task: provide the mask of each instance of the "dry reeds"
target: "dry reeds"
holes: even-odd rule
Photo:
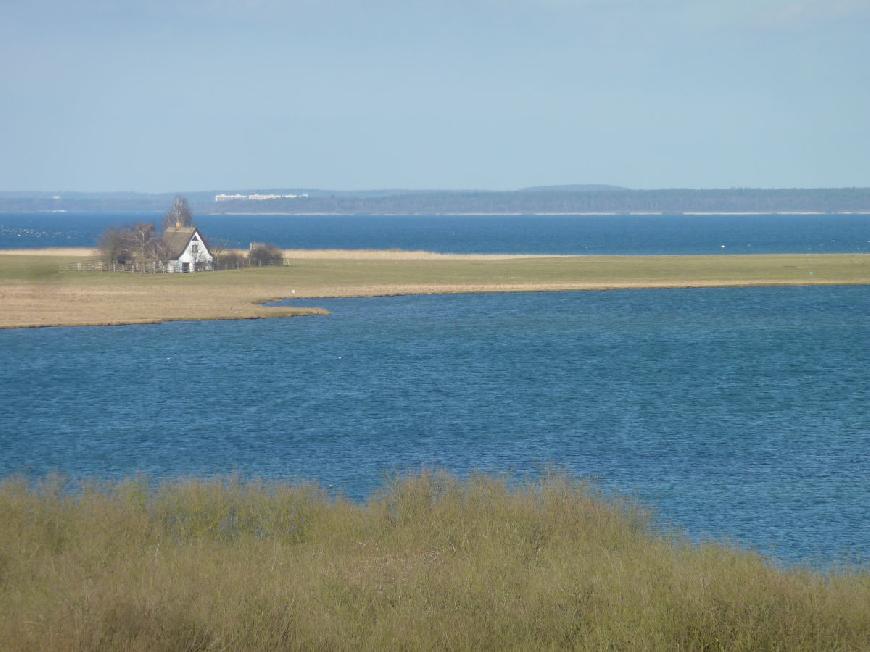
[[[581,485],[559,477],[516,488],[486,476],[463,481],[442,474],[426,474],[396,481],[364,505],[332,499],[315,487],[216,481],[190,481],[167,484],[152,492],[143,480],[87,489],[71,496],[50,482],[36,488],[10,480],[0,486],[0,650],[493,649],[741,650],[862,649],[870,648],[870,575],[863,571],[833,574],[777,569],[759,556],[714,545],[699,546],[653,534],[638,510],[600,497]]]

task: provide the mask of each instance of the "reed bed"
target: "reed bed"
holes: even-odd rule
[[[602,497],[585,485],[558,476],[517,487],[487,476],[460,480],[447,474],[424,474],[395,480],[364,504],[331,498],[317,487],[224,480],[171,482],[153,489],[144,479],[88,488],[71,495],[56,480],[35,487],[12,479],[0,484],[0,650],[548,649],[679,650],[858,650],[870,648],[870,573],[859,569],[834,573],[778,568],[760,556],[719,545],[697,545],[652,531],[643,512],[630,505]]]

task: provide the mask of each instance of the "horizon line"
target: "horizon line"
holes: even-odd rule
[[[50,189],[0,189],[0,195],[19,194],[23,195],[78,194],[110,195],[115,194],[148,195],[155,196],[239,192],[246,191],[254,192],[287,191],[329,193],[507,193],[556,191],[569,192],[644,192],[667,191],[805,191],[848,190],[870,190],[870,185],[818,186],[752,186],[748,185],[695,187],[687,186],[631,187],[612,184],[555,184],[551,185],[536,185],[502,189],[465,187],[459,188],[412,188],[380,187],[358,188],[336,188],[307,186],[273,186],[221,187],[202,189],[170,190],[136,190],[130,189],[108,190]]]

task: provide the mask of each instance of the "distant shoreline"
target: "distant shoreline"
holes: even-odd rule
[[[185,196],[194,214],[379,215],[442,215],[446,216],[505,215],[662,215],[870,214],[870,187],[806,188],[660,188],[634,189],[618,186],[586,185],[581,184],[497,190],[475,189],[400,189],[340,190],[325,188],[238,188],[226,187],[204,190],[152,193],[142,192],[10,191],[0,192],[0,212],[66,211],[71,212],[163,212],[177,194]]]
[[[507,211],[293,211],[219,211],[201,210],[196,213],[201,216],[214,217],[245,217],[268,216],[295,217],[523,217],[708,217],[750,217],[773,216],[802,217],[847,216],[870,216],[870,209],[850,211],[792,211],[788,210],[766,211]],[[144,208],[140,210],[133,209],[103,210],[74,209],[56,210],[0,210],[0,216],[11,215],[127,215],[134,216],[148,213],[163,214],[154,209]]]
[[[361,216],[410,217],[511,217],[519,216],[540,217],[554,216],[577,217],[705,217],[721,216],[740,217],[775,216],[808,216],[812,217],[829,216],[870,216],[870,210],[861,211],[820,212],[812,211],[782,211],[764,212],[760,211],[732,212],[701,211],[667,212],[660,211],[608,212],[601,211],[583,212],[572,211],[568,212],[427,212],[423,213],[391,212],[281,212],[277,211],[263,212],[204,212],[200,214],[211,217],[230,216],[238,217],[259,216],[278,216],[323,217],[344,216],[348,217]]]

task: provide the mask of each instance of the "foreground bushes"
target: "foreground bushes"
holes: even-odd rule
[[[641,514],[630,508],[602,500],[579,485],[557,478],[514,491],[488,477],[461,482],[444,475],[424,475],[397,482],[363,506],[329,499],[317,488],[219,482],[186,482],[167,485],[152,493],[140,481],[87,491],[73,499],[49,484],[35,490],[11,481],[0,486],[0,650],[117,650],[354,649],[497,649],[560,648],[645,650],[660,649],[867,649],[870,645],[870,575],[864,572],[828,576],[800,570],[779,571],[757,556],[716,546],[696,546],[651,535]]]

